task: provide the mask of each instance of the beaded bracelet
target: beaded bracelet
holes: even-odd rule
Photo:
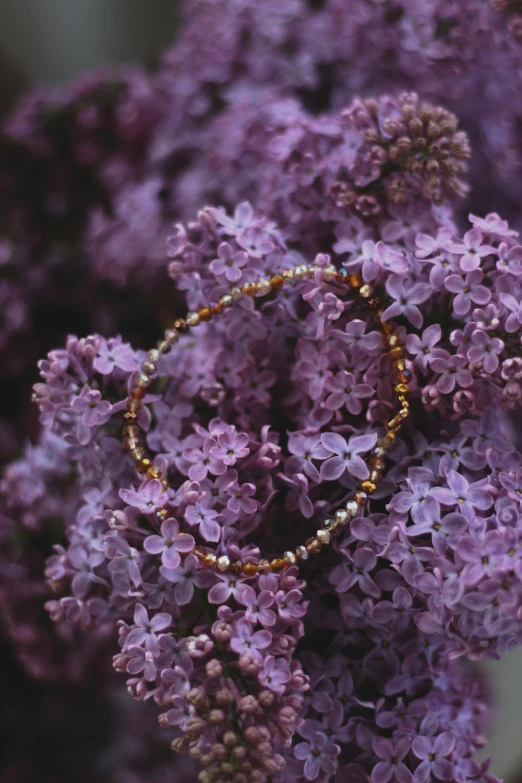
[[[199,546],[194,547],[193,553],[205,567],[250,576],[281,570],[317,553],[330,542],[332,533],[346,525],[363,511],[369,496],[375,492],[384,472],[386,454],[410,412],[408,399],[411,375],[407,368],[401,343],[392,323],[383,319],[382,303],[374,294],[373,287],[363,281],[359,274],[349,274],[330,265],[324,268],[312,264],[298,266],[266,279],[246,283],[240,288],[235,286],[217,301],[188,314],[185,319],[176,319],[172,329],[167,330],[155,349],[150,350],[126,402],[125,423],[123,430],[124,443],[136,465],[137,472],[150,480],[160,480],[165,491],[169,488],[169,483],[147,455],[140,439],[138,413],[147,389],[157,371],[157,364],[163,354],[167,354],[178,340],[192,328],[217,316],[233,305],[243,296],[265,296],[274,291],[279,291],[288,282],[308,280],[321,271],[323,281],[349,287],[367,307],[380,331],[397,376],[394,390],[400,406],[397,412],[385,425],[386,434],[377,442],[368,465],[369,477],[360,483],[358,491],[319,530],[302,545],[270,561],[264,557],[256,562],[231,561],[227,555],[217,555]],[[160,522],[169,517],[169,511],[164,507],[155,512]]]

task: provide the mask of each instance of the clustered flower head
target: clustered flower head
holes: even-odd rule
[[[471,137],[482,174],[496,170],[507,208],[516,189],[518,98],[507,99],[495,58],[517,65],[521,49],[496,8],[475,2],[397,3],[280,1],[259,3],[191,2],[178,40],[155,76],[89,80],[63,94],[29,99],[12,115],[5,132],[25,172],[38,159],[43,197],[1,181],[11,203],[1,258],[17,272],[5,281],[6,345],[30,324],[29,305],[50,294],[73,250],[81,250],[85,286],[72,274],[80,325],[41,361],[33,395],[40,412],[40,435],[4,470],[0,618],[26,667],[37,677],[78,683],[92,675],[100,659],[111,660],[135,700],[149,702],[173,750],[197,764],[201,783],[363,780],[495,782],[488,764],[475,761],[489,718],[485,688],[468,661],[499,656],[522,640],[522,457],[514,426],[521,398],[522,251],[517,230],[490,208],[462,217]],[[361,278],[383,302],[382,319],[394,321],[411,378],[411,417],[388,455],[385,475],[365,509],[316,556],[279,572],[253,576],[206,570],[193,552],[196,544],[243,563],[276,556],[307,541],[369,475],[368,460],[395,407],[393,367],[377,327],[344,286],[324,272],[333,268]],[[294,283],[264,298],[244,298],[209,324],[201,323],[160,358],[158,382],[149,387],[139,419],[153,461],[169,484],[137,474],[120,438],[124,400],[157,334],[150,325],[205,306],[229,291],[295,269]],[[108,312],[104,291],[129,284],[134,295]],[[174,762],[178,780],[197,774],[184,760]],[[314,263],[315,278],[301,280],[300,267]],[[484,202],[472,167],[473,203]],[[486,110],[477,113],[474,95],[488,96]],[[93,188],[77,186],[84,175]]]

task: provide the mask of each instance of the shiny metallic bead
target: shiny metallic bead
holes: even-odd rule
[[[386,452],[385,448],[381,445],[379,440],[377,444],[374,448],[371,453],[374,458],[378,459],[382,459],[386,456]]]
[[[336,514],[336,518],[329,518],[325,520],[324,525],[325,529],[331,532],[332,532],[338,529],[342,523],[340,521],[337,517],[337,511]]]
[[[165,508],[161,508],[156,511],[156,515],[158,519],[162,521],[168,518],[169,514],[168,510]]]
[[[231,564],[230,558],[226,555],[220,555],[217,559],[216,564],[217,562],[217,567],[220,571],[224,572],[228,570]]]
[[[356,499],[351,499],[346,502],[345,506],[346,510],[350,517],[352,519],[358,515],[360,511],[360,506]]]
[[[187,324],[192,327],[199,325],[200,321],[200,317],[198,312],[192,311],[191,311],[187,313],[186,319],[185,319]]]
[[[322,269],[322,277],[325,282],[330,282],[335,281],[337,274],[337,268],[333,265],[328,265]]]
[[[171,350],[172,346],[167,340],[159,340],[156,345],[158,353],[162,355],[168,354]]]
[[[366,284],[362,286],[361,286],[359,290],[359,294],[361,297],[366,299],[371,297],[373,293],[373,286],[369,285],[370,284]]]
[[[320,552],[322,546],[320,541],[315,537],[311,537],[306,540],[306,547],[307,551],[311,554],[316,554]]]
[[[207,322],[211,320],[213,314],[211,308],[209,307],[202,307],[198,310],[198,314],[201,322]]]
[[[295,278],[299,280],[303,280],[307,278],[308,274],[308,267],[305,265],[299,265],[294,269],[294,274]]]
[[[396,393],[401,394],[407,394],[411,391],[410,387],[408,383],[399,383],[395,385],[394,389]]]
[[[324,529],[319,529],[316,533],[316,537],[318,540],[322,545],[326,545],[330,543],[330,533],[328,530]]]
[[[144,373],[139,373],[136,379],[136,383],[138,387],[143,388],[144,388],[150,385],[151,381],[151,379]]]
[[[284,558],[274,558],[270,563],[270,570],[276,572],[281,570],[287,565],[284,559]]]
[[[270,572],[270,563],[266,558],[262,558],[258,561],[257,568],[258,572],[262,574],[266,574]]]
[[[294,270],[292,269],[287,269],[282,272],[282,275],[285,281],[292,281],[294,278]]]
[[[278,290],[282,288],[286,279],[280,274],[275,274],[271,276],[270,281],[269,281],[272,289]]]
[[[242,294],[242,292],[240,288],[236,286],[233,286],[230,291],[230,295],[234,300],[239,298]]]
[[[253,282],[247,282],[245,283],[244,283],[241,290],[244,295],[251,296],[255,296],[257,289],[256,284]]]
[[[180,318],[175,320],[173,327],[177,332],[181,334],[185,334],[189,332],[190,328],[189,326],[184,319]]]
[[[381,476],[381,472],[375,468],[370,471],[369,479],[373,484],[378,483],[378,480],[379,482]]]
[[[257,565],[253,562],[243,563],[242,569],[243,573],[247,576],[253,576],[257,575],[258,571]]]
[[[288,566],[296,565],[295,564],[297,559],[295,554],[291,551],[285,551],[283,555],[283,558]]]
[[[153,465],[148,468],[146,472],[146,478],[150,480],[155,479],[160,479],[162,475],[161,470],[159,467]]]
[[[296,547],[296,554],[297,558],[302,560],[306,560],[309,558],[309,554],[305,547],[301,545],[300,545]]]
[[[209,569],[213,569],[216,567],[217,559],[216,555],[213,553],[208,553],[204,555],[203,562],[203,566]]]
[[[152,466],[152,461],[148,458],[144,458],[140,460],[136,466],[136,471],[141,474],[145,474],[150,467]]]
[[[335,513],[335,519],[341,524],[345,524],[348,520],[348,516],[349,518],[348,512],[344,509],[338,509]]]
[[[151,363],[156,364],[159,362],[161,356],[159,351],[155,349],[150,349],[152,350],[149,350],[147,355],[148,359]]]
[[[400,345],[390,349],[389,351],[389,355],[392,360],[392,361],[403,357],[404,353],[403,349]]]
[[[267,295],[271,291],[271,287],[270,282],[266,279],[263,278],[256,282],[258,295],[263,296]]]
[[[143,373],[150,377],[150,376],[154,375],[157,371],[157,368],[155,364],[149,361],[145,361],[141,364],[141,368],[143,372]]]
[[[364,492],[368,494],[372,494],[376,491],[377,487],[375,483],[370,480],[366,480],[361,483],[361,487]]]
[[[229,294],[225,294],[221,296],[219,300],[220,304],[224,307],[228,307],[232,305],[233,301],[233,297]]]
[[[178,342],[180,336],[178,332],[172,329],[170,329],[165,331],[164,336],[166,341],[170,343],[172,345]]]

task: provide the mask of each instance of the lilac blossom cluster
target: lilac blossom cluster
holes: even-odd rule
[[[385,242],[380,237],[390,215],[363,223],[361,215],[344,217],[342,237],[331,253],[309,256],[286,243],[279,226],[244,202],[232,212],[209,208],[169,238],[170,273],[192,310],[245,282],[314,260],[320,271],[332,263],[372,284],[388,303],[383,317],[396,319],[405,342],[414,392],[412,424],[390,454],[391,464],[365,516],[356,519],[328,552],[300,568],[252,578],[203,571],[191,551],[197,541],[245,562],[296,546],[369,474],[365,462],[393,406],[392,372],[379,333],[337,284],[324,283],[322,274],[264,301],[248,299],[194,335],[186,335],[161,362],[161,392],[151,387],[142,415],[149,448],[171,482],[168,491],[156,480],[139,483],[116,435],[127,386],[145,354],[119,339],[71,338],[39,365],[43,382],[35,386],[44,439],[6,472],[2,488],[11,514],[35,529],[58,515],[66,538],[47,562],[46,577],[57,594],[46,606],[59,625],[92,629],[119,626],[120,651],[113,660],[135,698],[157,702],[160,725],[174,731],[173,747],[202,763],[201,781],[329,780],[339,773],[384,783],[391,779],[494,780],[474,759],[487,718],[481,686],[467,675],[463,660],[495,656],[519,640],[521,583],[518,511],[519,456],[506,414],[518,403],[521,252],[514,231],[496,215],[471,219],[472,227],[461,237],[448,215],[426,202],[418,220]],[[171,516],[160,524],[154,511],[165,504]]]
[[[42,432],[6,470],[2,480],[0,618],[23,663],[34,677],[78,683],[91,676],[100,658],[111,656],[134,698],[151,703],[173,748],[198,762],[201,783],[360,780],[424,783],[431,779],[494,783],[494,776],[474,759],[488,721],[485,691],[467,661],[495,657],[521,641],[522,562],[520,512],[522,457],[511,423],[521,400],[522,251],[517,232],[485,203],[484,176],[489,178],[495,209],[508,215],[518,195],[521,57],[516,4],[408,0],[339,2],[200,0],[189,3],[180,36],[153,77],[134,72],[90,77],[67,89],[27,97],[8,120],[0,145],[0,191],[6,204],[0,245],[3,367],[16,374],[43,343],[33,320],[43,307],[76,314],[67,328],[90,337],[70,337],[39,364],[42,382],[35,385]],[[197,542],[246,563],[302,544],[368,475],[367,460],[394,406],[392,366],[373,322],[321,271],[331,265],[370,284],[385,302],[384,317],[396,321],[412,376],[412,420],[390,454],[386,474],[368,507],[318,558],[286,571],[248,578],[204,571],[191,551]],[[171,482],[140,481],[119,441],[122,402],[143,359],[151,324],[180,306],[197,310],[236,286],[314,261],[318,276],[264,300],[246,299],[209,325],[201,325],[160,361],[161,380],[146,397],[141,419],[154,460]],[[488,214],[463,221],[454,209],[467,193],[468,135],[474,143],[471,200]],[[166,237],[173,290],[163,286]],[[210,203],[193,222],[170,224]],[[176,762],[177,780],[193,770]],[[158,507],[167,506],[170,517],[158,523]]]

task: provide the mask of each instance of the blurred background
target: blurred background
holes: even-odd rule
[[[147,68],[154,67],[160,53],[174,38],[180,3],[172,0],[107,0],[0,0],[0,112],[5,113],[19,94],[36,85],[64,83],[85,71],[110,64],[140,64]],[[87,756],[95,748],[103,745],[105,732],[115,730],[111,723],[116,716],[96,714],[96,700],[87,711],[81,706],[83,696],[81,687],[63,694],[60,705],[51,716],[39,713],[40,706],[55,686],[37,684],[27,678],[11,653],[8,643],[3,642],[0,651],[2,658],[2,675],[0,679],[0,701],[4,706],[4,736],[1,744],[7,751],[4,758],[2,783],[14,783],[19,777],[25,780],[24,774],[10,765],[20,750],[37,756],[41,765],[41,780],[66,781],[74,779],[83,762],[79,749]],[[522,765],[522,744],[520,740],[520,706],[522,702],[522,650],[505,655],[501,663],[490,661],[482,664],[493,678],[497,720],[483,756],[494,756],[493,772],[513,783],[520,777],[519,771]],[[128,697],[129,720],[151,720],[141,712],[147,708]],[[15,702],[30,704],[37,730],[31,732],[29,742],[24,725],[27,720],[27,706],[17,709]],[[60,733],[65,722],[73,725],[73,744],[60,742]],[[115,700],[123,698],[115,686]],[[121,743],[125,743],[125,733],[122,729]]]

